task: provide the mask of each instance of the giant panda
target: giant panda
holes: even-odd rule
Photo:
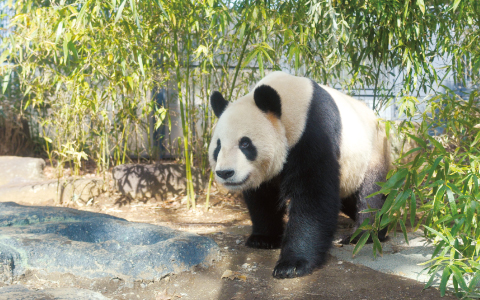
[[[340,210],[356,222],[352,234],[369,215],[358,212],[368,208],[381,208],[384,202],[384,196],[380,194],[370,198],[364,198],[380,189],[376,182],[385,181],[390,165],[390,153],[384,130],[373,112],[364,104],[334,89],[316,83],[308,78],[292,76],[283,72],[273,72],[257,83],[251,92],[231,103],[225,100],[221,93],[215,91],[211,96],[211,107],[218,119],[209,148],[209,160],[217,182],[232,191],[242,191],[250,214],[253,229],[245,245],[255,248],[282,248],[272,276],[279,278],[291,278],[307,275],[324,263],[333,240]],[[379,232],[379,240],[384,240],[386,232]],[[343,238],[344,243],[350,242],[350,235]],[[289,219],[285,225],[286,213]]]

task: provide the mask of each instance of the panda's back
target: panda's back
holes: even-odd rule
[[[333,98],[338,108],[340,115],[342,127],[342,133],[340,145],[341,156],[339,161],[341,169],[341,178],[340,182],[341,198],[346,197],[354,193],[360,186],[363,182],[367,173],[377,163],[374,162],[379,145],[379,128],[377,119],[374,113],[362,102],[329,87],[322,86]]]
[[[315,87],[316,83],[307,78],[294,76],[281,72],[272,72],[255,86],[268,85],[275,89],[280,94],[282,110],[281,121],[284,126],[288,145],[290,148],[296,145],[302,137],[308,122],[320,122],[320,118],[325,118],[325,114],[340,117],[341,129],[340,137],[331,137],[339,142],[340,156],[339,160],[341,177],[340,182],[341,197],[347,197],[356,191],[365,179],[366,173],[377,165],[384,165],[386,157],[385,135],[373,111],[367,107],[364,103],[327,86],[319,85],[320,91]],[[313,107],[312,100],[319,101],[322,108],[330,111],[322,111],[322,116],[317,116],[310,114]],[[324,104],[333,100],[338,111],[334,111],[334,106]]]

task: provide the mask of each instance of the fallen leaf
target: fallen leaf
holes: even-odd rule
[[[234,272],[230,270],[226,270],[221,277],[221,279],[226,278],[230,280],[234,280],[236,279],[244,281],[246,281],[247,277],[247,276],[239,272]]]

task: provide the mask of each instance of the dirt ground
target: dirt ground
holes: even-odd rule
[[[168,276],[156,282],[125,282],[118,278],[95,280],[80,278],[67,274],[43,274],[36,272],[29,273],[18,281],[30,289],[67,288],[72,287],[92,290],[112,299],[153,299],[157,300],[176,299],[357,299],[440,299],[439,290],[432,288],[424,290],[422,284],[409,279],[377,272],[368,268],[341,261],[331,256],[326,265],[312,274],[302,278],[279,280],[270,276],[279,254],[280,250],[263,250],[247,248],[244,244],[251,230],[251,224],[247,210],[241,198],[237,195],[223,194],[213,188],[209,211],[204,211],[205,194],[198,195],[197,209],[187,211],[184,196],[177,196],[162,202],[153,199],[133,200],[112,192],[101,195],[87,205],[80,203],[72,203],[62,205],[78,209],[109,214],[136,222],[142,222],[166,226],[211,237],[217,242],[221,250],[221,259],[209,268],[198,268],[193,271]],[[352,224],[348,218],[340,217],[339,232],[349,229]],[[452,295],[444,299],[455,299]]]

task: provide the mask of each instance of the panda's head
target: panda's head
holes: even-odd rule
[[[215,91],[211,96],[211,105],[214,112],[219,119],[215,128],[209,148],[209,160],[217,181],[228,189],[239,191],[258,187],[261,183],[269,180],[279,174],[283,167],[287,153],[287,144],[284,127],[281,121],[281,102],[280,97],[274,89],[266,84],[255,88],[255,90],[234,102],[230,103],[224,99],[221,93]]]

